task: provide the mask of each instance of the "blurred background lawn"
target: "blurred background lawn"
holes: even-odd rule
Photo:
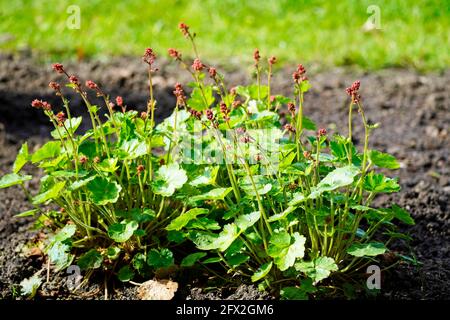
[[[151,46],[161,55],[166,55],[167,48],[174,47],[190,53],[189,45],[176,27],[181,20],[198,33],[198,46],[202,56],[214,61],[251,60],[253,48],[258,47],[263,55],[276,55],[281,61],[288,62],[317,63],[325,67],[336,65],[355,65],[368,70],[394,66],[413,67],[420,70],[442,70],[450,67],[450,0],[435,1],[427,0],[314,1],[286,0],[273,1],[265,0],[145,0],[110,1],[92,0],[0,0],[0,51],[31,49],[46,59],[61,59],[91,57],[103,58],[113,55],[140,55],[145,47]],[[363,26],[371,14],[366,11],[371,4],[380,8],[380,30],[365,31]],[[80,29],[69,30],[65,23],[71,14],[66,12],[69,5],[80,6],[81,22]]]

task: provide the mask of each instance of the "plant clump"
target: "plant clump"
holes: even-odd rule
[[[46,244],[45,251],[54,270],[62,270],[75,263],[90,275],[96,270],[109,274],[114,273],[123,282],[138,278],[148,279],[158,272],[176,267],[189,268],[198,264],[222,280],[258,283],[260,290],[270,290],[288,299],[303,299],[333,290],[353,274],[387,254],[394,255],[397,261],[412,258],[393,253],[388,246],[392,240],[409,238],[398,231],[397,222],[415,224],[408,212],[394,204],[381,208],[371,205],[378,194],[398,192],[400,188],[397,179],[385,176],[379,169],[399,169],[399,163],[393,156],[370,147],[369,138],[378,125],[369,123],[364,113],[359,80],[345,90],[349,96],[347,135],[329,135],[325,128],[320,128],[304,114],[308,109],[304,99],[311,86],[301,63],[292,74],[293,96],[273,95],[270,81],[277,61],[274,55],[267,59],[267,78],[263,79],[264,64],[258,49],[253,52],[256,83],[228,88],[224,77],[217,69],[202,62],[195,46],[195,35],[186,24],[180,23],[181,33],[192,43],[195,58],[188,62],[177,49],[168,49],[169,56],[192,76],[189,96],[179,82],[173,87],[176,103],[170,117],[156,125],[152,76],[158,71],[156,53],[148,47],[142,58],[149,76],[149,98],[146,110],[140,113],[128,107],[120,95],[113,100],[94,82],[88,79],[84,84],[74,75],[70,75],[62,64],[54,64],[52,68],[66,80],[66,86],[80,95],[88,112],[91,129],[81,134],[78,129],[83,119],[73,113],[59,83],[48,84],[61,99],[62,107],[57,109],[47,102],[35,99],[30,105],[42,110],[54,127],[51,140],[31,154],[25,141],[10,172],[0,179],[0,188],[20,185],[34,208],[18,216],[35,216],[39,225],[50,228],[54,235]],[[23,166],[29,162],[43,170],[39,192],[32,196],[26,183],[33,177],[22,172]],[[361,118],[364,128],[364,141],[361,151],[354,145],[352,133],[354,110]],[[91,104],[91,93],[102,100],[102,106]]]

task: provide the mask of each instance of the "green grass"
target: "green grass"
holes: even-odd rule
[[[276,55],[280,61],[310,63],[315,62],[325,67],[336,65],[356,65],[366,69],[375,69],[392,66],[406,66],[424,70],[440,70],[450,67],[450,1],[409,0],[383,1],[378,0],[358,1],[314,1],[282,0],[278,1],[260,0],[247,1],[241,0],[182,0],[118,1],[42,0],[36,1],[0,0],[0,50],[15,50],[29,47],[46,57],[63,59],[82,56],[137,55],[142,53],[145,47],[150,46],[166,57],[167,48],[172,47],[188,52],[189,46],[178,30],[177,25],[182,20],[198,33],[198,46],[203,57],[216,61],[226,61],[232,58],[250,62],[253,49],[258,47],[263,55]],[[378,5],[381,11],[381,30],[365,32],[361,28],[369,16],[367,9],[369,5]],[[81,10],[81,27],[78,31],[66,29],[67,7],[71,4],[79,5]]]

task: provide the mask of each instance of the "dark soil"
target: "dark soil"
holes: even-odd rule
[[[337,129],[345,134],[347,99],[344,88],[357,78],[363,83],[361,91],[369,122],[381,122],[381,127],[373,132],[371,147],[394,154],[401,163],[401,168],[393,174],[399,176],[402,189],[397,195],[378,197],[376,204],[382,206],[394,201],[411,212],[417,225],[401,227],[413,237],[410,249],[401,243],[396,243],[396,250],[406,253],[411,249],[421,263],[420,267],[401,265],[384,273],[381,297],[389,299],[449,299],[450,295],[450,220],[449,211],[450,179],[449,174],[450,70],[441,74],[419,74],[413,71],[401,69],[390,69],[367,74],[347,69],[335,69],[330,71],[309,74],[313,88],[307,95],[305,112],[322,127],[326,127],[331,131]],[[48,137],[48,123],[40,113],[30,107],[30,102],[35,98],[46,99],[56,107],[60,103],[48,87],[48,81],[60,79],[51,69],[49,64],[44,65],[29,57],[0,54],[0,176],[9,171],[22,141],[31,139],[30,146],[42,144]],[[45,258],[38,252],[27,250],[29,243],[46,235],[31,229],[33,223],[31,219],[16,219],[13,215],[29,208],[25,197],[17,187],[0,191],[0,299],[16,298],[20,281],[31,276],[37,271],[46,268]],[[144,110],[147,100],[147,82],[145,68],[138,58],[122,57],[105,62],[91,61],[68,64],[66,68],[83,80],[90,79],[100,84],[111,96],[122,95],[126,104],[132,108]],[[201,286],[201,281],[193,279],[185,279],[176,295],[176,299],[268,299],[269,295],[260,293],[254,286],[241,285],[236,288],[209,289]],[[104,296],[103,279],[94,278],[74,296],[70,294],[65,283],[67,279],[65,272],[50,273],[50,282],[42,285],[37,298],[68,299],[100,299]],[[189,78],[186,72],[171,64],[163,63],[155,80],[158,104],[157,117],[161,119],[169,114],[174,103],[172,88],[177,81],[186,83]],[[134,286],[115,283],[116,288],[110,288],[109,297],[116,299],[134,299],[136,291]],[[278,72],[273,81],[279,93],[290,94],[290,69],[286,67]],[[230,85],[250,81],[245,72],[232,68],[227,72]],[[69,93],[73,108],[80,108],[79,114],[83,114],[79,98]],[[362,137],[362,127],[358,122],[355,126],[354,136]],[[36,178],[30,182],[30,187],[35,190],[39,183]],[[199,279],[204,279],[205,275],[199,271]]]

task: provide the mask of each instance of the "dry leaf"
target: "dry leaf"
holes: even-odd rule
[[[138,289],[138,298],[142,300],[171,300],[174,296],[178,288],[178,283],[170,280],[150,280],[141,284],[141,285]]]

